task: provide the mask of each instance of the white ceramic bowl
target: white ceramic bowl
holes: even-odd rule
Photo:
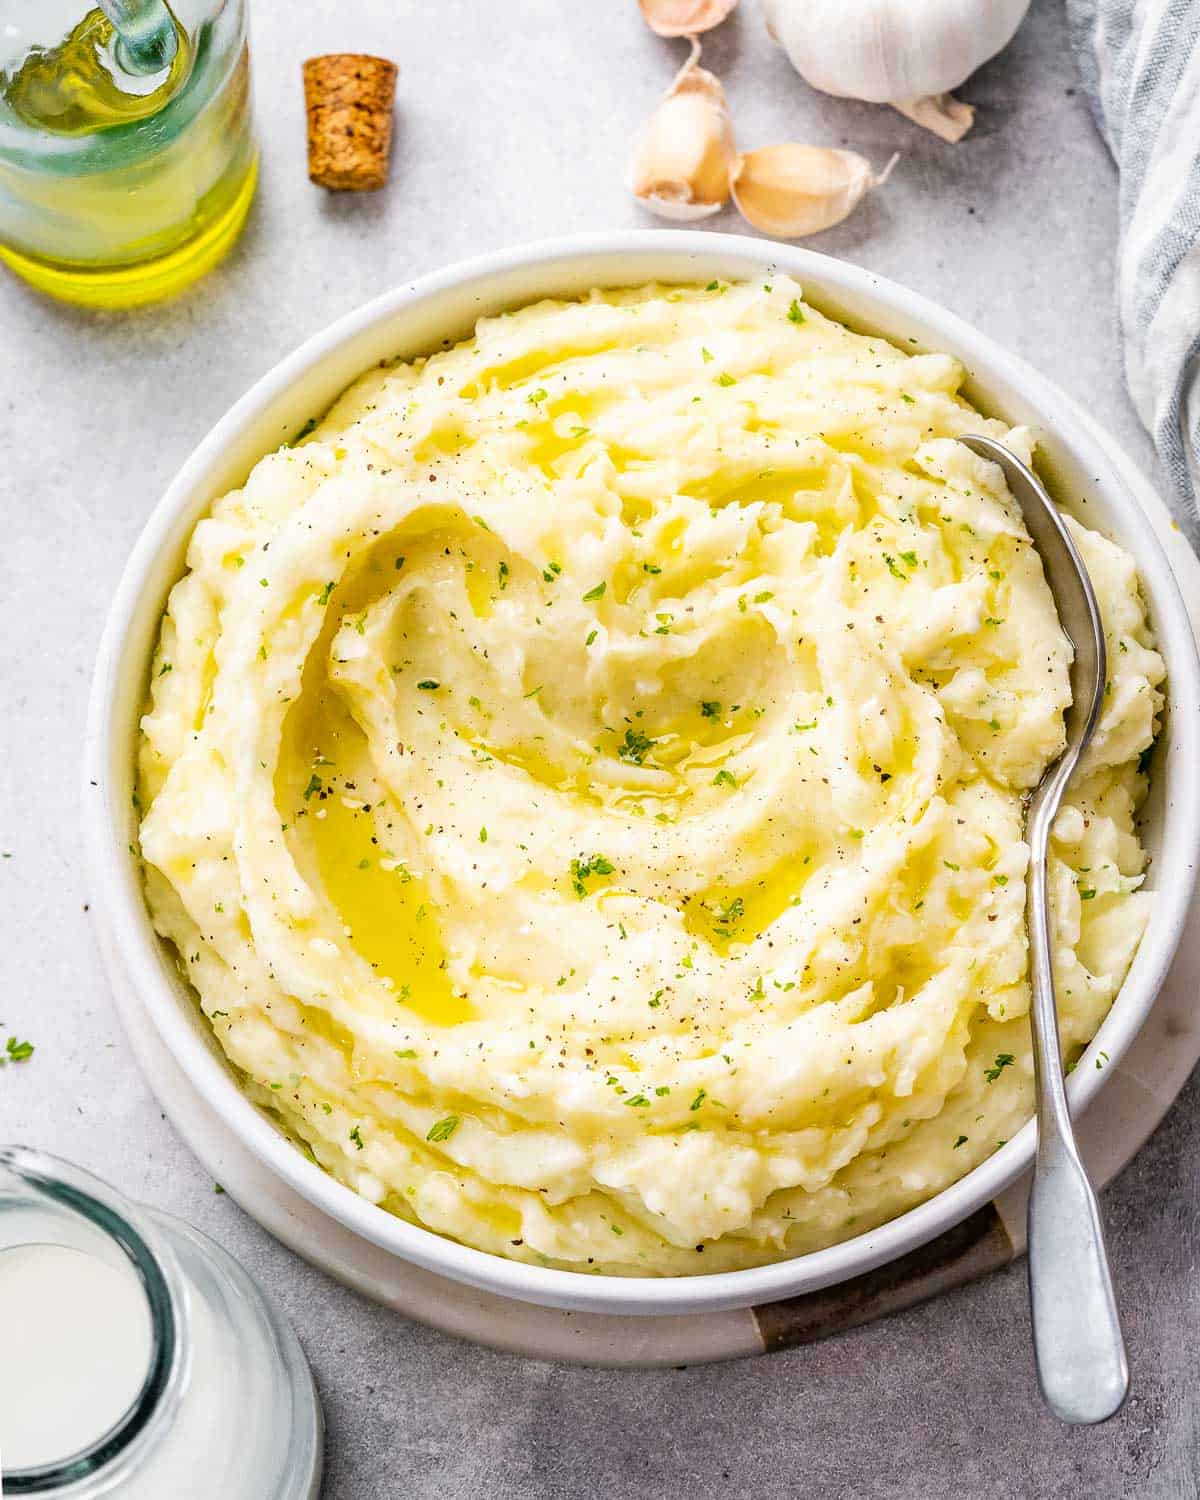
[[[1146,519],[1070,403],[1054,385],[953,315],[893,283],[821,254],[746,238],[687,231],[648,231],[555,239],[467,261],[386,293],[310,340],[258,382],[204,438],[158,504],[133,552],[112,605],[95,672],[87,737],[84,821],[92,900],[110,978],[128,1029],[148,1019],[212,1108],[268,1168],[315,1207],[366,1240],[438,1274],[505,1296],[562,1308],[613,1314],[674,1314],[753,1306],[844,1281],[924,1244],[987,1203],[1032,1162],[1033,1122],[981,1165],[946,1191],[883,1226],[831,1248],[764,1267],[686,1278],[599,1277],[511,1262],[455,1243],[375,1208],[316,1167],[241,1093],[170,954],[152,931],[131,846],[136,823],[131,804],[137,728],[167,590],[182,574],[188,535],[214,499],[242,482],[253,463],[325,410],[352,380],[382,357],[422,354],[470,334],[477,317],[548,296],[655,280],[693,282],[791,273],[820,308],[860,329],[958,356],[970,374],[965,393],[988,414],[1037,427],[1043,436],[1038,465],[1055,495],[1134,554],[1168,673],[1167,733],[1155,756],[1143,836],[1153,857],[1147,884],[1157,894],[1149,926],[1124,986],[1089,1051],[1117,1062],[1145,1019],[1176,948],[1193,887],[1200,830],[1200,678],[1194,641],[1176,582]],[[1103,1087],[1107,1070],[1083,1065],[1069,1079],[1077,1111]]]

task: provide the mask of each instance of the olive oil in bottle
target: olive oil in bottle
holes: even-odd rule
[[[88,10],[56,43],[32,45],[0,70],[0,258],[39,289],[66,300],[119,308],[169,295],[208,270],[237,238],[253,198],[258,161],[252,133],[244,0],[193,0],[187,24],[160,0],[125,7],[158,15],[163,24],[135,60],[126,36],[100,8]]]

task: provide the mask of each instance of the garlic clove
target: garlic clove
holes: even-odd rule
[[[669,197],[657,193],[634,194],[648,211],[663,219],[678,222],[694,222],[719,213],[724,205],[719,202],[701,202]]]
[[[628,169],[628,188],[648,209],[668,219],[683,220],[702,218],[719,211],[729,197],[731,172],[736,153],[724,91],[717,77],[694,64],[700,48],[693,42],[693,53],[650,118],[636,145]]]
[[[877,175],[866,158],[851,151],[789,143],[752,151],[736,158],[732,173],[732,195],[742,215],[754,228],[779,239],[794,239],[817,233],[844,220],[869,190],[885,183],[898,159],[895,155]]]
[[[639,0],[639,7],[646,22],[657,35],[669,38],[698,35],[718,26],[735,8],[739,0]]]
[[[974,120],[974,107],[957,99],[950,92],[893,102],[893,107],[915,123],[929,130],[948,143],[958,143],[972,127]]]

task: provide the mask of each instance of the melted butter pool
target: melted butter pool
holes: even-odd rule
[[[387,985],[398,1003],[433,1025],[452,1026],[475,1016],[473,1006],[451,986],[437,909],[426,881],[404,864],[391,848],[393,827],[398,838],[403,815],[382,800],[372,804],[360,791],[371,779],[357,774],[368,767],[366,740],[334,692],[327,687],[304,693],[289,718],[276,786],[277,803],[285,820],[291,815],[290,839],[302,870],[318,880],[343,929],[343,939]]]
[[[377,837],[374,813],[358,802],[335,791],[310,817],[308,830],[325,893],[345,925],[347,940],[380,978],[389,981],[397,1000],[434,1025],[451,1026],[473,1017],[474,1012],[468,1001],[454,992],[446,971],[447,960],[427,882],[387,855]]]
[[[733,945],[751,942],[765,931],[791,906],[796,903],[818,865],[811,852],[807,857],[803,853],[780,864],[759,878],[738,886],[716,885],[687,901],[683,908],[685,925],[692,934],[705,940],[723,954]]]

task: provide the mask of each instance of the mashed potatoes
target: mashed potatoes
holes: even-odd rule
[[[640,289],[536,306],[481,322],[474,339],[427,360],[378,368],[359,380],[307,438],[268,457],[198,525],[162,627],[139,762],[148,903],[246,1088],[335,1176],[392,1213],[503,1256],[596,1271],[673,1274],[742,1267],[831,1244],[898,1214],[955,1181],[1011,1135],[1031,1113],[1022,797],[1062,746],[1069,655],[1039,563],[1000,473],[951,439],[982,430],[1028,454],[1030,435],[981,418],[957,394],[963,371],[949,356],[907,353],[829,322],[781,276],[769,284]],[[1056,826],[1052,876],[1060,1015],[1068,1057],[1091,1038],[1124,977],[1148,914],[1134,820],[1163,681],[1129,556],[1097,534],[1072,525],[1103,605],[1112,671],[1099,733]]]

